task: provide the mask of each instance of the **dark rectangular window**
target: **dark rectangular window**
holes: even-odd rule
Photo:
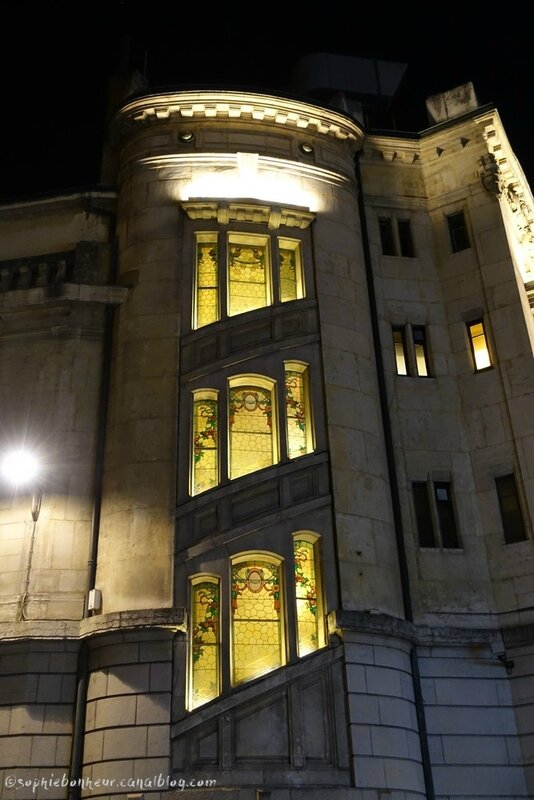
[[[392,222],[391,218],[379,218],[379,226],[382,251],[382,255],[396,255]]]
[[[527,538],[523,520],[515,478],[513,474],[509,474],[495,479],[504,534],[505,543],[513,543],[525,540]]]
[[[412,326],[412,333],[414,348],[417,375],[420,376],[425,377],[429,376],[429,366],[428,351],[425,327],[423,326]]]
[[[470,243],[465,219],[464,212],[460,211],[447,217],[450,238],[452,250],[454,252],[458,252],[470,248]]]
[[[401,220],[400,218],[397,222],[400,250],[400,254],[405,257],[414,257],[415,255],[411,233],[410,220]]]
[[[439,523],[441,541],[443,548],[459,548],[459,543],[458,536],[449,482],[434,482],[434,488],[435,500]]]
[[[398,375],[408,375],[407,360],[406,343],[404,327],[393,327],[393,337],[396,367],[396,371]]]
[[[412,487],[416,520],[420,547],[436,547],[436,543],[428,492],[426,482],[413,482]]]

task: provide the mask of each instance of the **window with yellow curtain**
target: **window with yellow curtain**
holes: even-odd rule
[[[243,378],[231,379],[229,385],[229,477],[233,479],[272,465],[278,461],[275,406],[274,399],[274,382],[257,376],[247,376]]]
[[[219,581],[216,577],[208,576],[200,576],[192,580],[191,591],[191,636],[189,682],[189,702],[188,707],[192,710],[217,697],[220,692],[220,676],[219,657],[220,635],[220,592]]]

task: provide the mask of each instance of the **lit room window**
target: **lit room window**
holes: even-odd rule
[[[307,366],[299,363],[285,362],[285,392],[286,414],[287,444],[288,457],[292,459],[304,455],[313,451],[313,443],[312,428],[309,410],[309,403],[307,379]]]
[[[219,319],[218,272],[218,257],[217,238],[216,234],[201,234],[196,235],[196,260],[195,283],[194,324],[195,329],[213,323]]]
[[[464,212],[462,211],[447,216],[447,220],[452,252],[455,253],[470,248],[470,243]]]
[[[219,581],[216,577],[208,576],[198,576],[191,581],[191,636],[189,682],[189,702],[188,707],[192,710],[217,697],[220,691],[219,647],[220,641],[220,592]]]
[[[196,495],[217,485],[219,479],[218,460],[218,405],[217,392],[210,390],[200,390],[193,393],[193,441],[192,452],[193,456],[192,463],[192,494]]]
[[[396,367],[396,371],[398,375],[408,375],[407,361],[406,344],[405,332],[404,327],[393,327],[393,338]]]
[[[460,547],[450,483],[445,481],[427,482],[421,481],[412,483],[412,489],[416,523],[420,547],[441,547],[447,549],[455,549]]]
[[[232,563],[231,585],[232,599],[231,603],[232,619],[232,684],[237,685],[267,673],[285,664],[285,653],[281,607],[280,564],[263,555]]]
[[[295,240],[279,238],[278,242],[279,246],[279,266],[280,302],[286,302],[304,297],[300,242]]]
[[[467,324],[472,355],[475,366],[475,370],[479,371],[487,369],[492,366],[483,319],[479,319]]]
[[[274,382],[255,376],[241,378],[230,379],[229,390],[229,473],[231,480],[275,464],[278,459],[274,394]]]
[[[424,326],[412,326],[412,333],[415,358],[416,372],[419,377],[429,377],[429,372],[428,347],[427,344],[426,331]]]
[[[271,301],[270,292],[270,267],[268,243],[267,237],[256,237],[230,233],[228,247],[228,315],[232,316],[269,305]]]
[[[513,543],[525,540],[527,537],[523,519],[515,477],[512,473],[496,478],[495,481],[499,504],[505,543]]]
[[[317,550],[317,538],[307,534],[299,533],[294,536],[295,588],[297,623],[297,637],[298,655],[301,657],[324,646],[324,639],[323,614],[320,589]]]

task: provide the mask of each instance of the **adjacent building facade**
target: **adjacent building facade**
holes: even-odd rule
[[[534,795],[534,548],[534,322],[529,300],[534,284],[534,202],[494,107],[480,107],[466,87],[429,100],[433,126],[414,135],[370,132],[351,114],[304,99],[222,90],[147,93],[125,100],[113,119],[105,164],[115,188],[7,204],[0,208],[1,450],[24,446],[36,452],[41,472],[30,483],[11,488],[2,482],[0,516],[1,657],[0,756],[3,798],[227,798],[235,800],[525,799]]]

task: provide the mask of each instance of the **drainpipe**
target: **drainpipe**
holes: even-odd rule
[[[387,394],[374,281],[374,277],[370,249],[360,164],[361,150],[355,154],[355,174],[358,196],[358,206],[369,301],[372,332],[382,420],[392,507],[405,619],[413,623],[413,613],[408,566],[404,538],[399,488]],[[420,743],[423,773],[427,800],[435,800],[435,797],[423,699],[416,646],[411,647],[410,656],[414,696]]]

